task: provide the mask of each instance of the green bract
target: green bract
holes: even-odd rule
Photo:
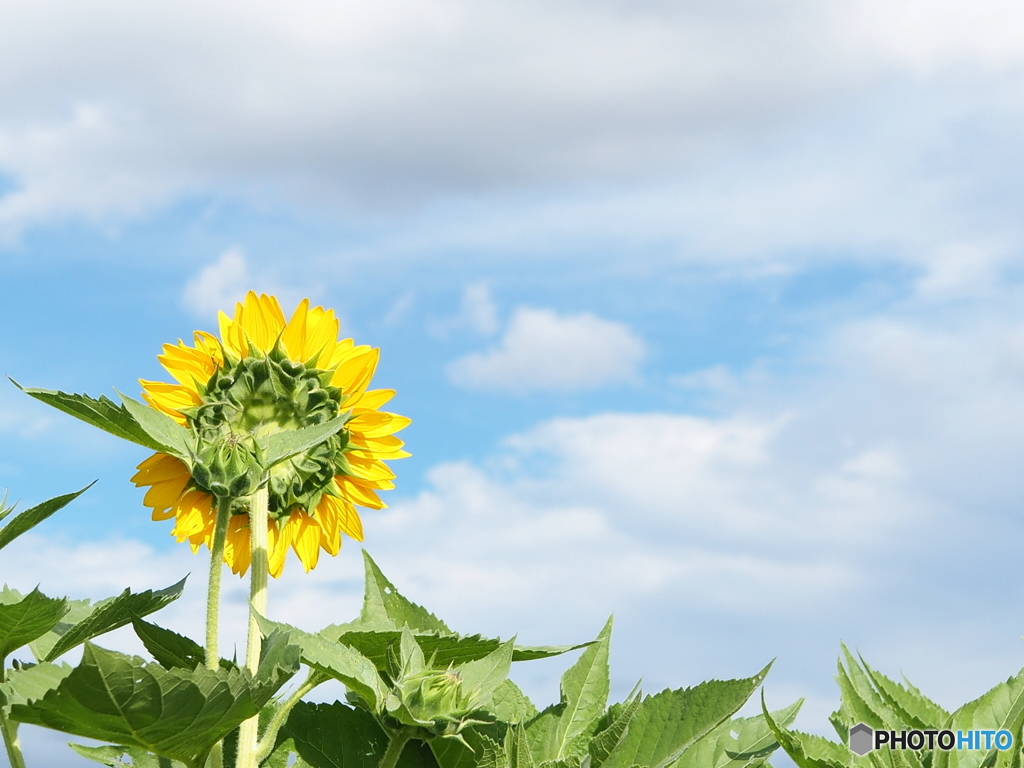
[[[349,441],[341,423],[336,430],[329,430],[319,442],[287,455],[267,458],[268,449],[274,436],[320,425],[327,425],[342,415],[343,391],[328,384],[334,372],[289,360],[278,344],[266,356],[252,348],[249,356],[238,360],[225,351],[224,363],[207,382],[195,382],[203,403],[183,412],[198,437],[198,451],[192,475],[200,489],[218,496],[246,496],[263,482],[264,472],[268,470],[269,514],[278,519],[298,505],[308,512],[314,511],[324,492],[334,488],[334,475],[350,473],[345,453]]]

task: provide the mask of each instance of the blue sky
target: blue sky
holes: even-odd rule
[[[2,371],[26,385],[133,395],[139,378],[165,378],[155,358],[163,344],[208,328],[249,289],[279,294],[288,311],[302,296],[339,311],[345,333],[383,349],[376,384],[398,389],[393,409],[413,418],[388,511],[364,513],[367,548],[403,591],[461,628],[542,643],[588,639],[615,612],[614,689],[622,696],[641,675],[648,690],[752,673],[777,656],[766,690],[771,705],[808,697],[800,727],[827,733],[840,639],[953,708],[1024,666],[1020,554],[1024,431],[1024,230],[1020,220],[1024,86],[1020,9],[1009,3],[857,2],[503,3],[398,0],[383,4],[247,4],[7,3],[0,33],[0,279],[4,289]],[[27,505],[100,479],[96,487],[6,556],[4,578],[16,586],[84,597],[166,585],[193,571],[191,593],[164,615],[172,627],[200,634],[203,561],[172,541],[168,525],[152,523],[128,478],[145,453],[47,410],[9,387],[0,390],[0,481]],[[293,559],[271,594],[271,614],[312,628],[351,615],[359,603],[360,559],[353,543],[305,577]],[[557,697],[558,662],[517,670],[522,684],[542,700]],[[59,737],[26,734],[40,765],[69,765]],[[241,618],[242,585],[231,592],[227,615]]]

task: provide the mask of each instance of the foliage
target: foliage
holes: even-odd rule
[[[953,768],[1019,768],[1021,761],[1021,746],[1024,729],[1024,670],[950,713],[922,693],[908,681],[898,682],[873,669],[862,657],[855,657],[843,644],[836,677],[840,692],[840,706],[830,717],[831,724],[839,736],[840,744],[818,736],[787,729],[789,725],[773,718],[765,711],[764,716],[779,744],[800,768]],[[1006,730],[1013,734],[1013,748],[1001,751],[994,747],[987,749],[952,749],[890,750],[886,745],[860,758],[848,748],[849,728],[861,722],[876,730],[897,731],[939,731]]]

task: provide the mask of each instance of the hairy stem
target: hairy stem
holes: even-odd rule
[[[269,722],[265,731],[257,746],[255,763],[258,765],[267,758],[273,749],[281,727],[287,719],[291,711],[305,695],[322,683],[327,681],[330,677],[311,669],[308,674],[306,681],[293,693],[283,705],[278,708]]]
[[[206,667],[215,671],[219,665],[218,635],[219,627],[219,609],[222,571],[227,528],[230,512],[231,498],[227,497],[216,498],[216,520],[211,555],[208,588],[206,631]]]
[[[232,499],[228,497],[220,497],[215,500],[216,510],[216,518],[214,536],[212,543],[208,587],[205,662],[208,669],[217,670],[219,666],[219,611],[221,584],[226,535]],[[206,764],[210,768],[222,768],[222,743],[218,742],[212,749]]]
[[[0,706],[0,732],[3,738],[11,768],[26,768],[18,734],[18,723],[10,720],[4,709]],[[5,675],[4,665],[7,659],[0,659],[0,682],[4,681]]]
[[[250,496],[250,509],[249,513],[251,550],[250,583],[250,610],[246,657],[246,667],[254,676],[259,666],[262,642],[262,636],[256,618],[256,614],[265,615],[267,602],[268,562],[268,516],[269,492],[265,486]],[[254,716],[240,725],[238,748],[237,768],[256,768],[256,753],[258,734],[258,716]]]
[[[413,731],[409,727],[405,727],[391,734],[389,743],[386,751],[379,764],[379,768],[395,768],[399,758],[406,743],[412,737]]]

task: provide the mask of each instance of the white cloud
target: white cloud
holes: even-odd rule
[[[14,75],[0,78],[0,167],[17,188],[0,199],[0,221],[9,229],[65,216],[133,215],[186,194],[227,191],[252,199],[289,197],[332,210],[342,201],[406,201],[555,184],[617,184],[692,175],[727,158],[742,164],[749,149],[814,124],[843,104],[900,79],[955,88],[958,77],[988,85],[1003,77],[1014,82],[1021,59],[1020,9],[1000,0],[965,6],[867,0],[835,5],[797,0],[645,5],[642,11],[622,2],[502,5],[454,0],[374,6],[306,0],[283,10],[270,5],[183,2],[172,7],[99,2],[86,11],[74,3],[12,3],[0,34],[0,70]],[[973,114],[971,97],[955,93],[948,109],[955,115]],[[741,194],[750,185],[726,172],[724,186]],[[817,178],[827,192],[837,191],[825,175]]]
[[[217,261],[202,268],[199,273],[187,282],[182,295],[184,305],[197,316],[213,316],[220,310],[228,311],[236,302],[242,300],[249,287],[249,271],[241,248],[234,247],[224,251]]]
[[[523,394],[531,391],[550,390],[566,391],[595,389],[607,385],[637,382],[639,378],[638,367],[647,354],[644,342],[623,324],[602,319],[590,313],[560,315],[551,310],[520,307],[514,314],[505,333],[497,345],[486,351],[467,355],[451,363],[447,370],[449,378],[456,385],[468,388]]]
[[[194,314],[201,317],[214,317],[220,309],[230,315],[236,302],[243,300],[246,293],[251,290],[276,296],[285,312],[289,312],[299,301],[298,292],[281,284],[267,273],[253,274],[241,248],[233,247],[223,252],[216,261],[202,268],[195,276],[188,280],[182,292],[182,304]]]

